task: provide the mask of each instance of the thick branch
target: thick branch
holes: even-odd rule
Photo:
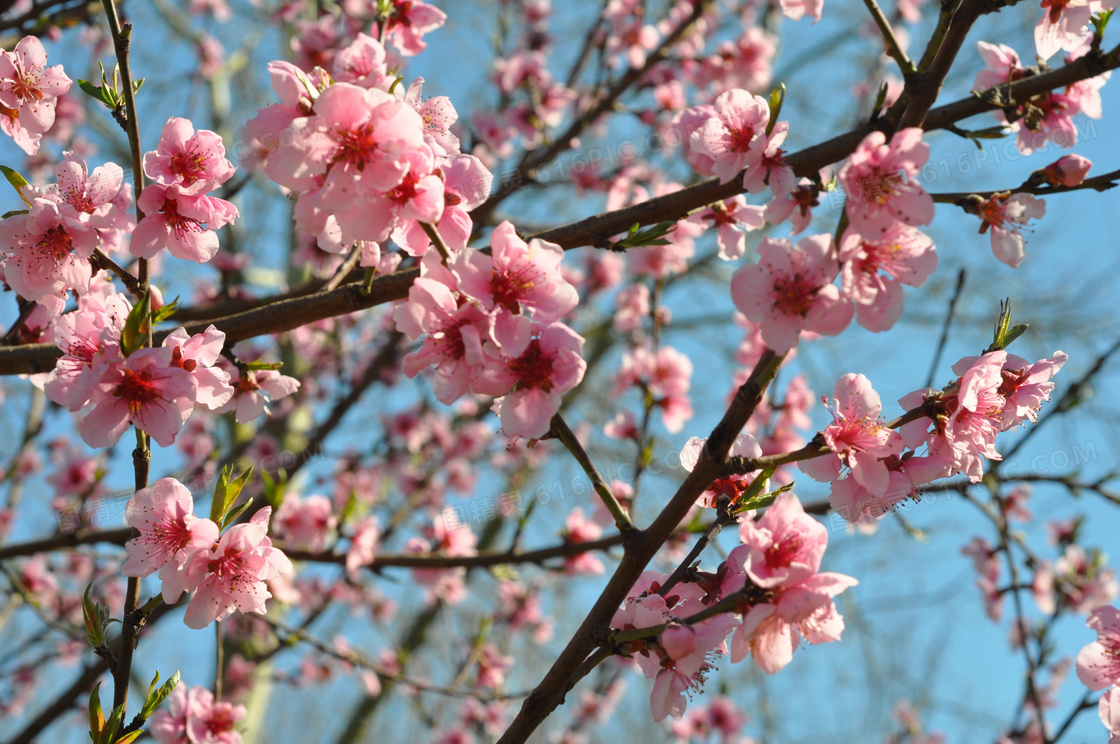
[[[186,326],[190,333],[202,332],[210,322],[225,333],[230,343],[258,336],[288,331],[305,324],[406,298],[419,269],[413,268],[375,279],[368,294],[363,293],[360,282],[346,284],[334,290],[284,299],[242,312]],[[697,208],[743,193],[741,181],[736,178],[726,184],[711,179],[673,193],[545,231],[533,236],[559,244],[564,250],[597,244],[611,236],[626,232],[633,224],[649,225],[669,219],[682,218]],[[1087,55],[1063,67],[962,99],[930,111],[923,126],[927,131],[946,128],[956,122],[978,114],[1003,108],[1009,101],[1020,102],[1040,94],[1120,67],[1120,55],[1116,51],[1106,55]],[[848,156],[875,127],[868,123],[849,132],[787,156],[786,161],[798,175],[808,176]],[[49,343],[0,348],[0,375],[44,373],[51,370],[61,352]],[[166,332],[155,335],[157,345],[166,336]]]

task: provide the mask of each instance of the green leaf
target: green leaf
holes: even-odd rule
[[[1005,335],[1003,348],[1005,348],[1025,333],[1029,329],[1029,324],[1017,324],[1008,330]]]
[[[166,303],[159,308],[153,311],[152,317],[153,323],[157,324],[167,319],[175,313],[179,308],[179,299],[178,295],[172,302]]]
[[[95,85],[85,80],[79,79],[77,82],[80,89],[88,95],[98,101],[113,108],[114,104],[108,99],[112,96],[111,91],[103,87]]]
[[[889,87],[887,82],[883,81],[878,91],[873,110],[872,118],[874,119],[878,117],[885,104],[887,95],[889,91]]]
[[[119,705],[114,708],[101,733],[100,744],[111,744],[120,730],[123,723],[125,712],[124,705]]]
[[[284,498],[287,482],[287,475],[285,471],[280,470],[275,481],[266,470],[262,470],[261,475],[264,485],[264,493],[266,501],[274,510],[278,509]]]
[[[174,675],[169,679],[160,687],[156,690],[154,686],[158,683],[159,677],[158,671],[149,688],[148,694],[140,715],[145,720],[151,717],[157,709],[176,687],[179,683],[180,679],[180,674],[177,670]]]
[[[794,484],[790,483],[772,491],[760,495],[748,500],[744,500],[741,504],[735,511],[736,514],[746,511],[768,507],[773,503],[777,496],[791,490]]]
[[[132,84],[133,88],[133,93],[135,96],[143,86],[146,80],[145,78],[139,78],[141,79],[134,80]]]
[[[255,361],[245,364],[247,370],[278,370],[282,368],[283,364],[282,362],[272,362],[274,363],[259,361]]]
[[[772,91],[769,97],[769,121],[766,132],[768,136],[772,131],[776,124],[783,104],[786,93],[786,88],[784,83],[780,83],[778,87]]]
[[[647,246],[668,244],[668,240],[664,240],[664,236],[676,229],[676,221],[662,221],[643,230],[636,224],[630,228],[627,236],[611,246],[613,250],[619,250]]]
[[[101,706],[99,695],[100,680],[93,689],[90,695],[88,707],[88,711],[90,727],[90,737],[94,744],[98,744],[100,740],[102,730],[104,729],[105,721]]]
[[[113,744],[130,744],[133,742],[145,732],[139,729],[117,739]]]
[[[233,466],[229,465],[222,469],[217,482],[212,502],[210,519],[216,523],[224,526],[224,519],[230,508],[234,504],[253,471],[253,466],[249,468],[236,478],[233,478]]]
[[[229,525],[234,523],[249,507],[253,502],[250,500],[246,500],[243,504],[232,510],[227,514],[222,523],[221,529],[225,529]]]
[[[140,302],[135,305],[129,313],[122,331],[121,340],[122,351],[126,357],[146,343],[151,326],[150,292],[146,292]]]
[[[106,645],[105,630],[110,620],[108,607],[97,603],[90,599],[89,593],[92,587],[92,582],[86,587],[83,599],[83,616],[87,633],[87,641],[92,648],[99,648]]]
[[[25,210],[12,210],[0,215],[0,219],[5,219],[19,215],[25,215],[29,213],[29,210],[23,209]]]
[[[23,193],[23,188],[29,185],[28,181],[17,171],[7,166],[0,165],[0,172],[2,172],[8,181],[13,187],[22,200],[28,207],[32,207],[30,199]]]

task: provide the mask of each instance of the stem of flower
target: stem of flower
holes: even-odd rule
[[[616,525],[621,533],[637,533],[637,529],[624,509],[620,504],[580,443],[561,415],[557,412],[551,420],[551,432],[570,452],[590,479],[595,490],[614,519]]]

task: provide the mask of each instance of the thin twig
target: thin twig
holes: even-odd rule
[[[966,270],[962,267],[959,271],[954,292],[950,300],[945,320],[943,324],[941,334],[934,355],[924,388],[932,388],[947,342],[950,329],[954,316],[956,306],[962,293],[966,277]]]

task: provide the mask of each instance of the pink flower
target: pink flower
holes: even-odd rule
[[[974,79],[973,90],[982,91],[995,86],[1009,82],[1022,76],[1023,69],[1018,54],[1010,47],[1002,44],[996,45],[981,40],[978,44],[978,50],[981,57],[988,69],[980,71]]]
[[[758,471],[716,479],[698,498],[697,503],[706,507],[715,508],[720,497],[725,496],[730,499],[730,505],[734,505],[749,485]],[[680,453],[681,467],[691,473],[699,462],[709,457],[706,447],[707,439],[692,437],[685,444]],[[729,456],[739,456],[747,458],[756,458],[762,456],[762,450],[754,436],[746,432],[740,432],[728,452]]]
[[[825,442],[835,455],[808,459],[799,463],[801,470],[817,481],[834,482],[840,479],[841,467],[846,466],[850,471],[850,477],[875,496],[886,496],[890,477],[884,459],[901,454],[903,448],[900,435],[884,426],[880,416],[882,408],[879,395],[872,388],[868,379],[861,374],[846,374],[836,383],[834,405],[830,408],[834,421],[821,432]]]
[[[832,242],[828,234],[805,237],[794,246],[790,241],[764,238],[758,246],[759,262],[739,269],[732,277],[731,294],[736,307],[750,320],[760,324],[763,339],[770,348],[780,353],[790,350],[797,344],[799,334],[804,330],[830,335],[837,335],[850,323],[853,313],[852,305],[841,298],[839,290],[831,283],[839,271],[839,264],[832,252]]]
[[[229,402],[234,393],[229,374],[219,367],[214,366],[218,360],[226,338],[225,334],[211,325],[202,333],[189,337],[185,329],[181,328],[175,330],[164,339],[163,346],[172,349],[171,366],[182,368],[191,374],[196,384],[195,404],[212,411],[217,410]]]
[[[1054,186],[1074,187],[1080,185],[1084,180],[1093,163],[1088,159],[1076,154],[1069,154],[1046,166],[1044,170],[1047,182]]]
[[[386,22],[387,34],[386,38],[402,56],[413,56],[423,51],[427,47],[422,37],[426,34],[442,26],[446,20],[446,14],[434,6],[414,0],[389,0],[389,15]],[[379,29],[375,24],[374,29]]]
[[[473,223],[468,213],[483,203],[490,193],[494,176],[478,158],[471,155],[455,155],[440,160],[439,169],[443,177],[443,193],[444,209],[436,226],[440,235],[451,249],[457,252],[465,248],[473,230]],[[430,246],[430,240],[418,221],[405,219],[392,233],[392,239],[410,255],[423,256]]]
[[[32,380],[42,387],[48,398],[73,412],[82,409],[86,405],[106,366],[111,362],[121,358],[119,346],[120,335],[131,307],[126,295],[112,293],[112,284],[107,282],[95,282],[89,293],[79,299],[77,310],[63,315],[52,321],[43,340],[55,343],[63,353],[53,370],[40,381]]]
[[[243,740],[233,727],[247,715],[246,707],[225,702],[215,702],[210,691],[198,686],[188,689],[185,684],[181,684],[169,695],[166,708],[159,710],[153,715],[149,728],[154,738],[163,744],[242,744]]]
[[[914,457],[912,452],[907,452],[901,457],[891,455],[883,461],[888,473],[888,484],[883,494],[874,493],[852,477],[844,478],[833,482],[829,498],[830,508],[848,522],[865,530],[872,528],[876,522],[900,502],[908,498],[920,499],[920,486],[950,474],[951,459],[942,455],[934,455],[926,457]]]
[[[146,216],[136,225],[129,248],[134,256],[152,259],[164,246],[176,258],[204,263],[214,257],[219,247],[218,237],[214,231],[234,221],[239,215],[237,208],[230,202],[214,197],[183,193],[178,185],[153,184],[145,188],[137,204]]]
[[[695,219],[701,222],[708,221],[711,227],[717,228],[717,242],[720,259],[731,261],[742,257],[745,251],[745,232],[762,228],[764,224],[764,207],[747,204],[745,198],[740,195],[711,205],[709,209],[698,214]]]
[[[936,267],[938,260],[932,240],[916,229],[902,223],[896,223],[880,238],[868,238],[851,229],[845,232],[839,247],[839,257],[841,264],[841,294],[856,303],[858,323],[871,331],[885,331],[892,327],[900,315],[903,307],[903,284],[914,287],[921,287]]]
[[[91,447],[107,447],[114,444],[132,423],[147,433],[164,448],[170,446],[193,409],[196,386],[193,377],[183,369],[171,366],[171,349],[162,348],[140,349],[127,358],[109,363],[90,399],[95,407],[80,423],[79,430],[83,440]]]
[[[1072,52],[1084,44],[1091,34],[1086,28],[1093,14],[1100,4],[1094,0],[1043,0],[1042,5],[1044,11],[1035,28],[1034,35],[1038,56],[1043,62],[1061,50]]]
[[[602,529],[599,524],[586,518],[582,507],[576,507],[567,516],[564,536],[565,542],[577,544],[597,540],[602,536]],[[591,551],[574,554],[564,560],[564,570],[573,574],[577,573],[600,574],[606,569],[603,564]]]
[[[444,186],[441,174],[435,164],[435,158],[431,148],[425,144],[404,154],[403,158],[409,167],[399,184],[384,194],[396,214],[396,222],[409,219],[436,225],[440,220],[444,209]]]
[[[647,346],[639,346],[624,353],[621,366],[616,381],[616,391],[621,392],[631,385],[639,387],[644,394],[651,395],[656,406],[661,409],[663,423],[670,432],[677,433],[693,414],[689,392],[693,367],[691,360],[677,349],[666,345],[659,348],[656,354],[651,354]]]
[[[976,207],[976,212],[982,219],[980,230],[981,234],[991,229],[991,243],[993,252],[997,259],[1013,268],[1017,268],[1024,257],[1025,241],[1018,227],[1028,225],[1030,219],[1041,219],[1045,213],[1045,202],[1029,194],[1021,192],[1013,194],[1004,192],[995,194],[989,199],[980,201]]]
[[[36,154],[41,136],[50,129],[54,121],[57,98],[68,91],[72,82],[65,74],[61,65],[46,67],[47,56],[42,43],[35,36],[25,36],[16,45],[13,51],[0,54],[0,103],[6,110],[3,117],[4,128],[24,151],[31,155]]]
[[[389,84],[386,51],[379,41],[364,33],[359,33],[348,46],[339,50],[335,56],[333,64],[333,77],[336,82],[350,83],[365,88],[387,89]]]
[[[616,310],[613,321],[614,328],[620,333],[628,334],[641,329],[645,319],[650,315],[650,293],[648,287],[642,283],[636,283],[621,290],[615,297],[615,306]]]
[[[740,538],[744,544],[734,549],[728,557],[728,565],[735,573],[743,573],[758,586],[766,589],[794,587],[816,573],[819,568],[828,540],[827,530],[824,526],[805,513],[797,497],[790,493],[780,494],[759,521],[745,520],[740,527]]]
[[[501,400],[500,415],[503,432],[512,437],[539,438],[549,431],[551,418],[559,409],[562,395],[575,387],[582,379],[587,366],[582,356],[583,338],[566,325],[556,322],[536,328],[525,350],[518,358],[507,359],[505,365],[488,367],[472,385],[472,389],[481,394],[498,395],[512,387],[512,391]]]
[[[922,141],[922,129],[913,127],[895,133],[888,144],[884,133],[876,131],[867,135],[839,171],[837,175],[847,197],[846,210],[852,226],[863,235],[885,234],[896,220],[914,226],[929,224],[934,215],[934,202],[917,180],[919,170],[929,157],[929,146]]]
[[[1120,744],[1120,686],[1114,686],[1104,693],[1099,700],[1098,707],[1099,717],[1103,724],[1110,732],[1109,744]]]
[[[70,216],[53,200],[38,197],[34,199],[27,215],[15,215],[0,222],[0,240],[7,257],[4,266],[4,278],[14,291],[25,299],[44,305],[52,316],[60,315],[65,306],[65,296],[71,290],[84,295],[89,287],[92,271],[88,260],[99,243],[98,234],[70,211]]]
[[[1120,610],[1111,606],[1103,606],[1093,611],[1086,622],[1087,626],[1097,632],[1098,639],[1084,647],[1077,657],[1076,668],[1078,678],[1091,690],[1099,690],[1109,686],[1120,684]]]
[[[424,100],[421,95],[424,79],[418,77],[407,89],[404,100],[415,109],[424,121],[424,132],[426,140],[438,156],[456,155],[460,150],[460,141],[451,129],[457,120],[458,116],[449,98],[445,96],[437,96]]]
[[[459,278],[459,289],[469,297],[479,300],[485,309],[496,312],[494,334],[499,344],[509,356],[518,356],[527,347],[532,322],[521,311],[522,306],[533,311],[534,320],[544,323],[559,320],[578,304],[578,293],[572,285],[561,277],[560,270],[563,252],[559,245],[534,239],[527,243],[518,236],[512,224],[503,222],[494,229],[491,239],[492,256],[475,251],[464,251],[457,255],[452,267]]]
[[[352,575],[362,566],[370,565],[375,557],[379,538],[379,521],[375,515],[361,520],[356,524],[346,556],[346,568],[348,573]]]
[[[157,183],[167,186],[177,186],[181,195],[201,195],[219,187],[231,177],[236,169],[225,156],[225,149],[221,137],[214,132],[207,130],[196,131],[188,119],[171,117],[163,128],[157,149],[144,154],[144,172]]]
[[[1002,381],[999,392],[1006,398],[1002,413],[1002,426],[1005,431],[1021,424],[1023,420],[1037,421],[1037,413],[1044,402],[1048,401],[1055,384],[1049,380],[1064,366],[1069,357],[1063,351],[1057,351],[1049,358],[1040,360],[1032,365],[1024,359],[1014,355],[1008,354],[1002,370]]]
[[[670,716],[678,720],[683,716],[687,706],[687,701],[685,694],[692,686],[690,680],[676,668],[666,668],[658,672],[651,694],[651,711],[655,722],[659,722]]]
[[[248,523],[237,524],[227,530],[212,548],[192,553],[185,568],[188,583],[199,587],[187,608],[184,621],[189,628],[200,629],[206,627],[210,622],[223,620],[237,610],[262,614],[266,611],[265,600],[272,596],[263,582],[292,572],[292,564],[281,551],[273,547],[270,539],[266,536],[271,508],[266,507],[255,513]]]
[[[147,576],[158,569],[165,601],[175,603],[184,590],[191,588],[184,585],[182,573],[190,555],[199,550],[208,550],[219,538],[219,526],[208,519],[200,519],[193,514],[193,500],[187,488],[174,478],[162,478],[148,488],[139,490],[127,503],[125,515],[126,523],[141,533],[126,544],[129,558],[121,570],[125,576],[136,577]]]
[[[460,303],[456,291],[458,284],[456,277],[441,264],[433,252],[422,263],[422,272],[410,288],[408,301],[394,309],[393,316],[397,329],[413,340],[425,335],[422,347],[404,357],[403,370],[410,379],[429,366],[436,365],[436,376],[433,387],[437,399],[448,405],[468,391],[473,380],[490,361],[483,351],[483,341],[491,336],[493,318],[471,302]]]
[[[824,0],[781,0],[781,7],[783,14],[795,21],[799,20],[806,14],[814,19],[814,24],[820,20],[822,15]]]
[[[314,495],[302,498],[294,494],[288,494],[281,504],[273,520],[273,532],[288,544],[315,552],[323,552],[338,521],[332,510],[330,499],[321,495]]]
[[[234,396],[217,411],[223,414],[235,409],[237,423],[247,423],[264,414],[271,414],[270,404],[295,393],[300,387],[300,380],[281,374],[278,370],[239,370],[238,379],[233,380]]]
[[[86,163],[71,152],[65,152],[63,159],[54,169],[57,185],[48,186],[47,195],[73,208],[82,223],[98,230],[103,242],[115,247],[120,238],[113,232],[130,232],[135,224],[126,211],[131,199],[131,185],[123,184],[123,169],[115,163],[107,163],[88,172]]]
[[[770,116],[768,102],[760,96],[752,96],[748,91],[735,89],[721,94],[714,103],[715,116],[709,119],[689,137],[690,148],[700,154],[712,158],[711,173],[718,176],[723,184],[733,180],[743,170],[758,163],[767,147],[769,140],[766,131]]]
[[[797,235],[808,227],[812,219],[812,208],[819,205],[819,190],[816,185],[803,177],[791,191],[774,191],[774,197],[765,206],[765,221],[777,226],[789,219],[792,228],[791,235]]]
[[[934,431],[926,433],[928,423],[924,418],[904,426],[901,433],[907,446],[916,447],[925,439],[932,455],[945,455],[951,463],[951,472],[966,473],[974,483],[983,478],[983,458],[994,460],[1003,459],[994,447],[995,436],[1003,429],[1002,415],[1006,401],[1000,390],[1003,383],[1002,369],[1008,354],[1002,350],[975,357],[962,358],[952,368],[961,377],[944,393],[933,393],[930,399],[937,407]],[[906,410],[922,405],[927,392],[917,391],[901,398],[899,402]]]
[[[822,573],[811,576],[795,587],[781,591],[773,601],[754,605],[744,616],[742,625],[736,632],[731,644],[731,661],[736,663],[751,654],[759,668],[766,674],[773,674],[788,665],[802,638],[811,644],[838,641],[844,626],[843,619],[836,611],[832,598],[858,583],[854,578],[834,573]]]

